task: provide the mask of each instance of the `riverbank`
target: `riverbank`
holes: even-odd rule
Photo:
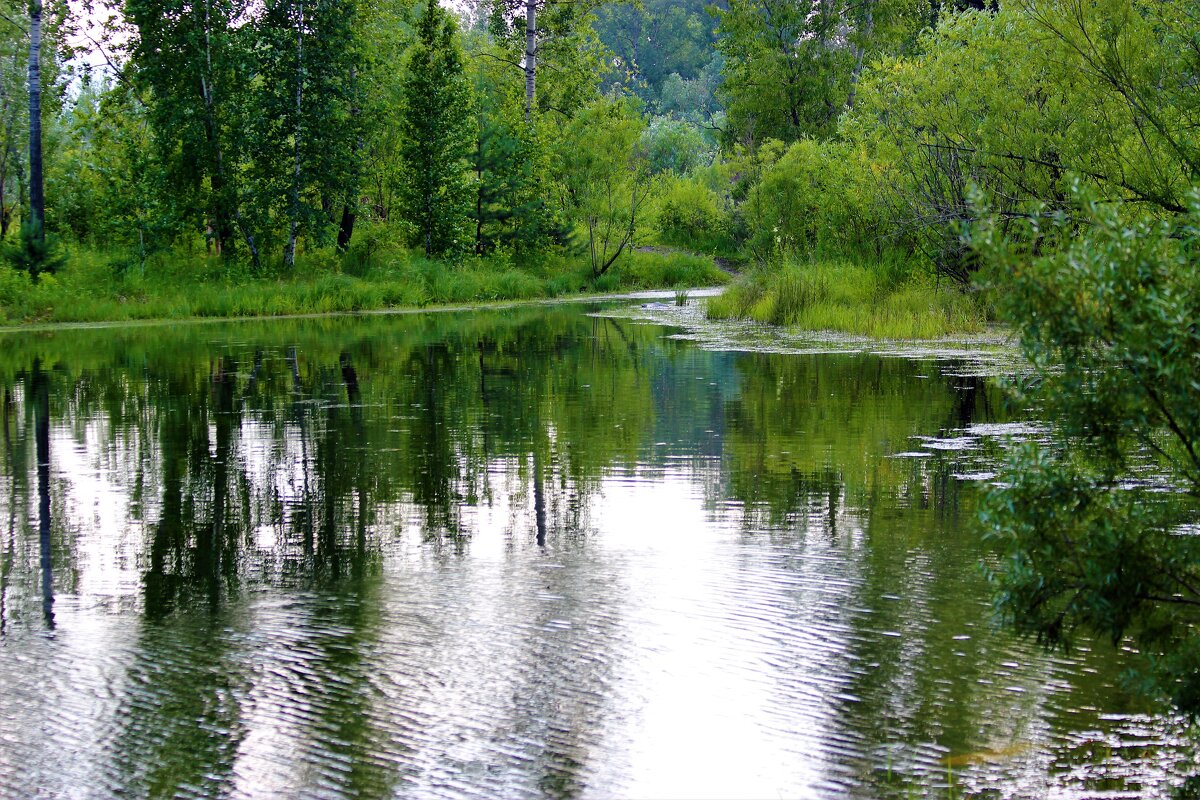
[[[977,300],[944,283],[940,286],[909,264],[888,259],[867,265],[836,259],[761,265],[738,277],[720,260],[671,248],[643,247],[629,253],[603,277],[593,281],[584,258],[552,254],[522,265],[501,257],[467,258],[453,264],[395,251],[366,261],[325,255],[300,259],[291,275],[256,276],[214,257],[175,255],[132,266],[123,265],[109,254],[86,250],[70,252],[61,270],[33,285],[24,273],[0,269],[0,328],[23,329],[57,325],[277,317],[487,305],[496,303],[594,297],[643,291],[728,286],[726,292],[706,300],[707,317],[716,320],[743,319],[794,329],[837,332],[880,339],[927,339],[978,333],[988,325],[985,311]]]
[[[92,250],[71,253],[60,271],[33,285],[25,275],[9,269],[0,270],[0,327],[23,327],[49,324],[291,316],[556,298],[646,290],[717,286],[727,283],[730,276],[708,257],[679,252],[631,252],[603,277],[593,281],[583,259],[549,255],[532,264],[517,265],[505,258],[469,258],[453,264],[406,255],[364,264],[327,258],[300,260],[292,275],[267,277],[250,275],[216,258],[178,257],[125,267]]]
[[[833,259],[760,266],[740,277],[723,294],[708,301],[707,314],[713,320],[741,319],[812,331],[831,331],[881,339],[930,339],[982,332],[989,323],[984,305],[947,281],[939,283],[928,274],[901,260],[884,260],[868,265]]]

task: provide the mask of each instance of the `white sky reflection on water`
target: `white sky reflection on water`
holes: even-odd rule
[[[694,485],[681,476],[669,474],[653,484],[611,479],[605,483],[606,518],[601,540],[605,549],[625,556],[632,636],[647,643],[631,660],[616,688],[641,700],[639,712],[625,716],[622,725],[607,728],[605,750],[627,751],[631,769],[626,783],[611,776],[628,796],[655,798],[677,797],[714,798],[744,796],[771,797],[815,784],[821,768],[815,756],[822,749],[812,731],[824,727],[820,709],[810,708],[810,734],[781,738],[768,729],[773,701],[770,680],[763,680],[761,633],[747,616],[732,617],[721,609],[720,599],[737,590],[738,575],[724,574],[736,545],[737,531],[713,524]],[[601,773],[598,785],[609,782]]]

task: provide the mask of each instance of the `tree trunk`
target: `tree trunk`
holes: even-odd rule
[[[526,93],[525,116],[527,123],[531,121],[532,117],[536,93],[537,26],[536,20],[537,8],[537,0],[526,0],[526,46],[524,67],[525,71]]]
[[[211,18],[209,4],[205,2],[203,9],[203,28],[205,40],[205,65],[199,77],[201,96],[204,106],[204,126],[209,162],[207,166],[211,192],[209,221],[217,252],[230,258],[234,251],[228,245],[234,238],[234,225],[235,221],[250,254],[253,265],[257,270],[261,265],[260,254],[253,235],[247,226],[237,206],[237,198],[230,200],[227,180],[224,170],[217,115],[216,89],[212,76]]]
[[[343,208],[343,211],[339,227],[337,242],[337,250],[344,253],[348,250],[353,234],[357,216],[354,207],[351,203],[346,203]]]
[[[30,5],[31,33],[28,68],[30,133],[29,138],[30,168],[30,189],[29,193],[31,234],[39,244],[44,242],[44,229],[45,219],[42,148],[40,60],[42,0],[32,0]]]
[[[4,98],[0,104],[0,114],[5,120],[5,142],[0,160],[0,240],[6,237],[11,223],[12,211],[8,203],[8,196],[6,191],[10,157],[13,147],[12,117],[9,113],[10,98],[0,85],[0,95]],[[13,162],[20,162],[17,158]]]
[[[366,145],[360,132],[352,149],[352,159],[349,186],[343,207],[337,240],[337,248],[339,252],[346,252],[350,246],[356,220],[359,197],[359,160]],[[352,96],[357,97],[357,70],[352,65],[349,75]],[[350,110],[351,119],[357,122],[361,110],[356,99]]]
[[[228,247],[232,234],[232,223],[227,205],[227,193],[216,116],[215,88],[212,79],[211,18],[209,5],[206,1],[203,10],[204,17],[202,23],[205,40],[205,67],[199,76],[201,96],[204,106],[204,126],[209,162],[208,166],[211,196],[209,218],[216,251],[224,256],[233,253]],[[251,249],[257,263],[257,256]]]
[[[8,232],[11,216],[11,211],[8,206],[6,193],[8,157],[8,149],[5,147],[3,157],[0,161],[0,239],[6,238]]]
[[[25,153],[24,149],[13,147],[12,153],[14,164],[13,171],[17,179],[17,198],[16,207],[21,209],[21,218],[24,223],[25,209],[28,208],[28,174],[22,157]]]
[[[852,70],[850,81],[850,86],[846,108],[853,108],[856,98],[857,85],[863,68],[867,41],[872,36],[874,24],[872,0],[864,0],[865,10],[865,18],[859,34],[859,41],[856,48],[855,64]]]
[[[296,115],[294,131],[293,154],[294,165],[293,172],[293,181],[291,189],[289,237],[284,256],[285,269],[294,269],[295,255],[299,227],[300,205],[299,195],[302,173],[301,164],[302,118],[302,107],[304,72],[303,48],[304,8],[302,1],[298,7],[297,38],[297,62],[295,96],[295,111]]]
[[[202,81],[202,91],[205,98],[206,112],[204,124],[205,134],[211,158],[210,190],[212,195],[210,221],[215,249],[218,254],[229,254],[228,243],[232,236],[232,230],[225,203],[226,190],[222,165],[222,158],[217,138],[216,125],[212,105],[211,92],[207,81]]]
[[[483,113],[480,109],[477,122],[476,157],[476,188],[475,195],[476,217],[475,250],[476,255],[483,255],[483,219],[484,167],[483,163],[484,153],[484,128]]]

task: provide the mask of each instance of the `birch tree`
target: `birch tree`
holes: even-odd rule
[[[211,249],[228,257],[234,255],[239,237],[255,264],[261,263],[258,241],[241,208],[242,181],[241,162],[246,147],[243,114],[252,78],[250,55],[253,39],[246,25],[248,10],[241,0],[125,0],[124,15],[133,25],[134,37],[130,50],[132,78],[146,98],[158,156],[169,176],[176,212],[206,234]]]
[[[29,234],[33,244],[32,250],[44,249],[45,239],[45,205],[44,194],[41,115],[41,69],[42,21],[43,6],[41,0],[30,0],[30,34],[28,80],[29,106],[29,157],[30,179],[29,189],[30,205]]]
[[[554,109],[569,117],[594,97],[577,98],[579,85],[585,84],[593,92],[596,84],[595,76],[603,67],[598,56],[603,49],[592,27],[595,10],[603,4],[597,0],[492,0],[491,25],[492,33],[499,38],[522,43],[519,60],[511,62],[523,71],[525,90],[524,110],[526,123],[532,123],[540,110]],[[540,86],[539,70],[547,63],[554,64],[559,83],[567,82],[580,84],[575,86],[557,87],[558,91],[547,94]],[[577,81],[581,74],[570,67],[563,69],[568,63],[574,65],[587,64],[585,81]],[[539,91],[546,95],[539,101]]]
[[[283,269],[293,269],[299,241],[302,236],[320,245],[328,241],[343,209],[346,184],[352,179],[357,156],[353,111],[356,101],[353,78],[359,56],[354,28],[357,4],[346,0],[275,0],[268,2],[257,30],[258,70],[261,77],[256,104],[261,111],[250,123],[255,133],[250,147],[256,204],[272,216],[262,222],[273,238],[283,236]]]

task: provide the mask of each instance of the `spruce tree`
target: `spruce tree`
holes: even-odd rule
[[[551,153],[537,127],[525,124],[520,99],[507,91],[500,81],[481,75],[475,83],[475,139],[470,157],[470,168],[473,175],[471,220],[477,254],[491,253],[501,246],[515,253],[527,252],[565,241],[569,236],[569,229],[549,202],[546,186],[549,181]]]
[[[439,255],[464,248],[468,240],[466,225],[470,201],[467,179],[468,161],[472,143],[472,97],[464,72],[462,55],[457,42],[455,23],[435,0],[429,0],[420,19],[417,39],[410,51],[405,78],[402,85],[403,110],[401,115],[402,151],[406,173],[404,197],[407,214],[416,227],[419,239],[427,255]]]

